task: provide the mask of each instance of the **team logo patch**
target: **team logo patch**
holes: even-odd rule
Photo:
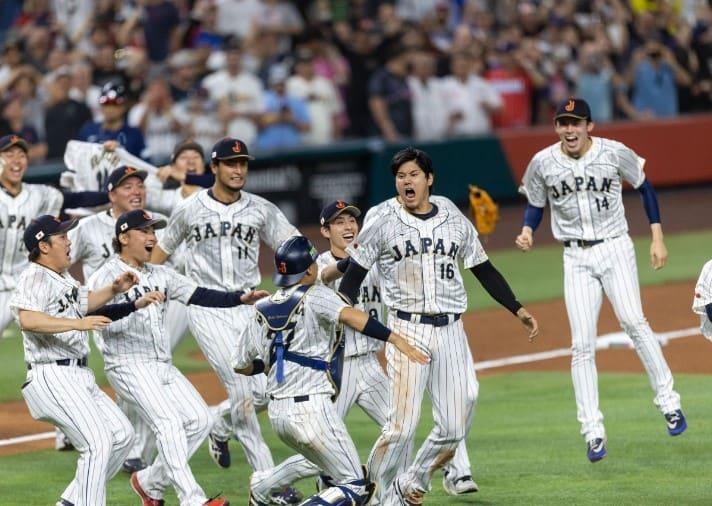
[[[144,212],[143,211],[142,215],[145,220],[150,220],[152,219],[150,215],[148,213]]]
[[[39,231],[36,235],[35,233],[35,239],[39,241],[40,240],[44,237],[45,237],[45,233],[43,231]]]
[[[10,143],[13,144],[18,142],[21,140],[19,136],[15,135],[12,135],[10,138]]]
[[[128,175],[136,172],[136,169],[132,167],[126,167],[125,171],[125,175]]]
[[[128,228],[128,223],[123,223],[122,225],[121,223],[120,230],[123,232],[127,230]]]
[[[283,261],[279,263],[278,270],[281,274],[286,274],[287,271],[287,267],[285,262]]]
[[[575,101],[572,99],[571,98],[565,107],[565,109],[568,113],[569,112],[573,111],[575,106]]]
[[[232,147],[232,151],[236,153],[240,153],[241,151],[241,147],[239,142],[235,142],[234,146]]]
[[[342,209],[346,207],[346,203],[342,201],[337,201],[336,206],[337,209]]]

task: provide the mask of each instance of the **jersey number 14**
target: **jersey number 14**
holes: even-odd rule
[[[609,209],[609,203],[607,199],[607,197],[603,197],[603,199],[601,199],[595,198],[596,208],[597,206],[597,211],[599,212],[603,209]]]

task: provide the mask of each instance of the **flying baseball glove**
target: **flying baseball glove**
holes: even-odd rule
[[[497,205],[486,191],[474,185],[469,185],[469,199],[472,214],[476,228],[481,235],[486,236],[493,232],[499,219],[499,209]]]

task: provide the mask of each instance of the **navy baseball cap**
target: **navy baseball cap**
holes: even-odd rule
[[[164,219],[155,219],[146,211],[142,209],[136,209],[124,213],[116,220],[115,229],[116,236],[134,229],[141,229],[149,227],[153,227],[154,230],[162,229],[166,227],[167,223]]]
[[[128,166],[121,166],[112,171],[107,180],[106,187],[108,192],[113,190],[129,177],[137,177],[143,181],[145,180],[148,174],[146,171],[141,170]]]
[[[180,142],[175,146],[171,157],[171,162],[175,162],[175,161],[181,153],[188,150],[192,150],[196,151],[200,154],[201,158],[204,158],[204,151],[201,145],[193,140],[188,139]]]
[[[250,156],[246,144],[242,141],[236,138],[226,137],[217,142],[213,147],[211,154],[211,161],[226,160],[240,158],[246,158],[250,160],[254,159],[254,157]]]
[[[572,97],[560,105],[557,110],[554,120],[556,120],[562,117],[572,117],[578,119],[584,119],[591,122],[591,115],[590,108],[587,102],[580,98]]]
[[[321,211],[319,221],[322,226],[326,225],[342,213],[347,213],[358,219],[362,212],[356,206],[346,203],[345,201],[337,200],[326,205]]]
[[[24,150],[27,154],[29,146],[26,141],[22,137],[15,135],[6,135],[0,138],[0,153],[7,150],[14,146],[17,146]]]
[[[28,251],[32,251],[41,241],[46,240],[51,236],[61,234],[77,226],[78,220],[74,219],[63,221],[56,217],[51,215],[43,215],[32,220],[25,230],[23,237],[23,241]]]
[[[99,102],[100,105],[122,105],[126,100],[126,89],[122,82],[110,81],[103,85],[100,93]]]
[[[303,277],[310,265],[314,263],[318,256],[318,252],[310,240],[303,236],[293,236],[283,242],[275,252],[275,272],[273,278],[273,282],[278,286],[287,287],[298,283]]]

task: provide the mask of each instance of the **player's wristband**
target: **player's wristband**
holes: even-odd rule
[[[254,359],[252,362],[252,371],[250,375],[257,375],[263,373],[265,370],[265,363],[260,359]]]
[[[336,267],[338,271],[342,273],[342,274],[345,273],[349,265],[350,259],[351,258],[347,257],[340,260],[336,263]]]
[[[390,336],[392,331],[377,320],[375,318],[369,317],[362,331],[364,335],[386,342]]]

